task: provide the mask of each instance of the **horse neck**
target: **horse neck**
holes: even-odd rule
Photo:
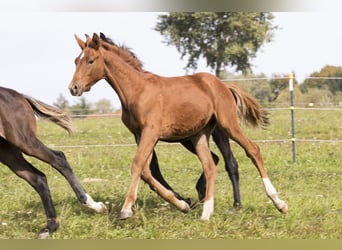
[[[140,82],[142,72],[136,70],[119,56],[111,51],[105,50],[103,54],[105,61],[105,78],[107,81],[118,95],[120,99],[123,108],[128,107],[129,103],[136,99],[137,95],[141,92],[140,90],[143,84]]]
[[[111,51],[117,55],[117,56],[121,57],[123,61],[124,61],[136,70],[141,72],[145,72],[146,71],[142,68],[142,64],[127,48],[123,47],[119,47],[115,45],[113,45],[108,49]]]

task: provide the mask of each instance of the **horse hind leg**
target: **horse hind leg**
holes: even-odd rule
[[[216,126],[212,134],[214,142],[215,142],[222,155],[224,159],[225,164],[225,168],[227,172],[232,184],[234,201],[233,202],[233,208],[238,210],[242,208],[241,197],[240,199],[239,180],[239,175],[238,164],[232,152],[230,145],[229,138],[227,138],[222,130],[219,126]]]
[[[198,195],[198,197],[199,201],[200,201],[204,200],[206,192],[206,182],[204,172],[202,172],[196,183],[196,187],[195,185]],[[197,155],[195,147],[193,144],[194,143],[190,140],[186,140],[188,141],[182,141],[181,143],[186,149],[192,153]],[[219,158],[215,153],[211,152],[212,157],[216,167],[219,161]]]
[[[18,176],[23,179],[31,185],[39,195],[42,201],[47,219],[47,223],[45,227],[41,229],[39,233],[38,238],[42,239],[47,237],[58,229],[59,225],[55,208],[54,207],[50,192],[45,174],[41,172],[35,168],[28,162],[24,158],[20,150],[10,144],[6,141],[0,138],[0,161],[7,166]]]
[[[217,169],[209,148],[208,140],[209,136],[205,134],[200,134],[197,138],[193,140],[194,146],[195,144],[196,153],[202,165],[206,182],[206,192],[202,211],[201,220],[209,220],[214,211],[214,200],[215,184],[217,172]]]
[[[107,207],[101,202],[95,202],[89,194],[85,190],[78,179],[75,175],[66,158],[63,152],[59,151],[55,151],[50,149],[43,144],[38,138],[34,137],[30,137],[30,143],[35,146],[22,145],[21,150],[26,154],[32,156],[41,160],[49,164],[61,174],[63,175],[70,185],[76,195],[80,203],[87,207],[92,209],[99,213],[107,212]]]
[[[267,196],[271,199],[273,203],[280,212],[286,213],[288,209],[287,203],[279,198],[278,193],[268,177],[263,161],[260,150],[257,144],[248,139],[243,133],[238,123],[237,124],[237,119],[229,119],[230,123],[224,123],[220,122],[221,127],[226,131],[228,137],[233,139],[235,141],[245,150],[246,154],[252,161],[256,167],[262,179],[265,189]],[[223,125],[226,124],[226,126]]]

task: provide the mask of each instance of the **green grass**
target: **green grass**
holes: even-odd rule
[[[224,169],[222,160],[219,164],[215,200],[215,211],[209,223],[199,221],[202,205],[187,214],[181,213],[171,205],[165,202],[141,182],[133,217],[122,222],[118,217],[130,180],[130,166],[136,150],[136,146],[115,147],[111,146],[95,147],[87,146],[72,148],[59,146],[133,144],[133,137],[122,124],[119,119],[108,118],[73,120],[76,131],[71,137],[56,125],[46,122],[39,122],[39,136],[47,145],[65,152],[70,164],[88,192],[96,199],[107,203],[110,209],[107,214],[98,214],[80,205],[70,187],[62,176],[46,164],[29,157],[30,162],[46,173],[56,208],[60,218],[60,229],[51,237],[55,239],[116,239],[120,238],[151,239],[204,239],[208,238],[239,239],[340,239],[342,235],[342,191],[341,187],[342,165],[342,142],[330,143],[296,142],[297,158],[296,164],[292,164],[291,142],[259,143],[270,178],[282,197],[288,202],[289,212],[285,215],[280,214],[265,195],[262,183],[255,168],[239,146],[233,143],[232,147],[240,167],[240,183],[243,208],[239,211],[232,211],[232,188]],[[45,224],[45,214],[38,196],[30,186],[16,176],[2,165],[0,171],[0,238],[35,238],[37,233]],[[168,145],[162,144],[156,147],[163,174],[176,190],[185,196],[197,199],[194,185],[201,172],[201,166],[196,157],[177,144]],[[342,120],[340,111],[311,111],[295,110],[296,137],[303,139],[322,139],[333,140],[342,138],[340,126]],[[254,140],[290,139],[289,111],[271,111],[271,125],[265,130],[253,130],[245,128],[246,134]],[[103,179],[103,182],[83,182],[87,177]],[[218,152],[214,144],[211,144],[212,150]]]

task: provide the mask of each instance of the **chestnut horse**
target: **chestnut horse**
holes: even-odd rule
[[[196,153],[202,164],[206,181],[206,191],[201,218],[203,220],[208,220],[214,211],[214,194],[216,175],[216,167],[211,155],[208,140],[215,126],[219,126],[224,132],[227,138],[231,138],[243,148],[256,167],[262,179],[266,193],[279,211],[286,213],[288,208],[286,202],[280,199],[266,172],[259,147],[244,135],[239,123],[239,118],[245,120],[255,127],[263,125],[263,114],[259,105],[240,89],[232,85],[227,85],[211,74],[205,73],[199,73],[187,76],[171,77],[162,77],[149,72],[139,72],[132,67],[119,56],[117,47],[101,40],[95,32],[92,38],[88,38],[85,42],[76,36],[76,40],[82,51],[75,61],[76,65],[76,70],[69,86],[70,93],[75,96],[80,96],[86,91],[90,91],[91,87],[101,79],[105,79],[112,87],[120,98],[122,109],[122,121],[131,132],[135,135],[138,146],[132,165],[131,182],[119,217],[123,219],[133,216],[132,206],[136,202],[139,181],[141,177],[157,191],[160,196],[177,207],[181,211],[188,212],[191,206],[183,200],[179,200],[173,193],[158,182],[151,174],[149,167],[154,147],[159,140],[171,142],[186,140],[190,140],[195,147]]]
[[[72,129],[69,117],[63,111],[30,97],[21,94],[11,89],[0,87],[0,162],[7,166],[18,176],[22,178],[26,181],[34,188],[41,198],[45,211],[47,219],[47,223],[45,227],[40,230],[38,237],[45,238],[58,229],[59,225],[56,212],[53,203],[45,174],[40,171],[33,166],[23,157],[23,153],[41,160],[49,164],[64,176],[71,186],[77,197],[80,203],[98,212],[103,212],[107,210],[105,206],[102,202],[95,202],[82,186],[69,165],[63,152],[51,150],[44,145],[37,137],[36,119],[35,115],[50,120],[65,129],[70,133]]]
[[[231,181],[233,190],[233,209],[240,209],[242,206],[240,198],[239,183],[239,179],[238,164],[231,150],[230,146],[229,139],[225,137],[224,133],[217,125],[212,134],[213,140],[217,146],[221,153],[224,159],[225,163],[225,168]],[[117,46],[110,38],[106,37],[103,33],[100,33],[100,38],[104,41],[114,46],[118,47],[119,51],[118,55],[135,69],[142,72],[147,72],[143,69],[143,65],[142,63],[131,50],[124,46]],[[153,177],[165,187],[170,190],[174,192],[174,193],[178,199],[182,199],[188,202],[192,207],[192,200],[188,198],[186,199],[172,189],[170,185],[166,181],[162,175],[160,171],[157,156],[154,149],[152,159],[150,165],[150,169]],[[198,193],[198,197],[200,201],[204,199],[206,190],[206,182],[203,172],[196,183],[196,189]],[[180,142],[183,146],[191,152],[196,154],[194,146],[189,140],[185,140]],[[217,166],[219,159],[215,153],[211,152],[214,161]]]

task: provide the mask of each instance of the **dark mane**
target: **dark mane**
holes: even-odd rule
[[[117,54],[122,58],[129,64],[136,69],[136,70],[145,72],[145,70],[143,70],[143,64],[140,60],[136,55],[135,53],[130,50],[132,49],[130,49],[124,45],[118,45],[115,43],[114,43],[112,39],[106,36],[101,32],[100,31],[100,36],[101,40],[119,49]]]

